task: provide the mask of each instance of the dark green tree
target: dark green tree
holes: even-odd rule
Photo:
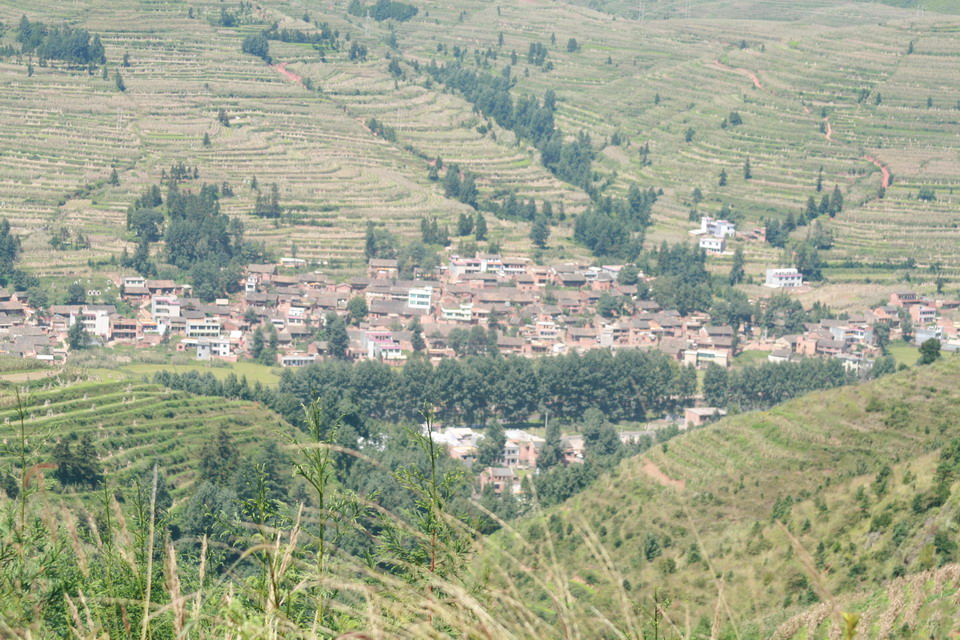
[[[744,280],[745,274],[745,259],[743,249],[738,247],[735,251],[731,268],[728,280],[731,286],[739,284]]]
[[[239,452],[232,436],[224,425],[221,425],[214,437],[203,445],[200,451],[200,461],[198,472],[200,479],[218,486],[226,486],[235,472],[237,463],[239,459]]]
[[[935,338],[930,338],[922,343],[919,348],[920,356],[917,364],[924,365],[931,364],[941,358],[941,343],[939,339]]]
[[[550,235],[550,229],[546,218],[541,215],[534,220],[530,233],[530,238],[535,246],[542,249],[547,247],[547,245]]]
[[[78,318],[70,327],[67,334],[67,342],[70,348],[76,350],[84,349],[89,345],[90,337],[82,321]]]

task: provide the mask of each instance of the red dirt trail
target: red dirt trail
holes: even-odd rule
[[[763,88],[762,84],[757,75],[745,69],[742,69],[729,66],[722,63],[717,58],[714,62],[719,68],[746,76],[750,78],[757,89],[761,89]]]
[[[890,183],[890,173],[888,168],[882,164],[880,160],[873,156],[868,155],[864,158],[873,164],[881,170],[882,176],[882,187],[885,189],[889,187]]]
[[[273,68],[279,73],[288,79],[302,85],[303,81],[302,77],[286,68],[286,63],[277,63]]]
[[[648,459],[644,461],[642,469],[645,473],[658,483],[664,486],[680,490],[685,488],[685,480],[676,480],[669,477],[651,460]]]
[[[832,127],[830,122],[829,119],[825,119],[826,125],[826,129],[825,136],[827,140],[832,142],[833,141],[832,136]]]

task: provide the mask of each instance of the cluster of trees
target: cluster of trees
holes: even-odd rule
[[[269,29],[263,31],[262,35],[268,40],[277,41],[288,43],[311,44],[317,49],[323,49],[336,50],[339,45],[339,31],[331,29],[328,23],[323,22],[317,25],[319,33],[308,33],[295,29],[279,29],[278,24],[274,23]]]
[[[591,190],[592,173],[591,168],[595,154],[589,135],[582,131],[570,140],[566,140],[564,134],[555,124],[556,97],[552,89],[546,92],[542,102],[534,96],[521,97],[515,104],[510,92],[516,83],[509,65],[498,75],[486,74],[465,68],[459,60],[449,65],[438,66],[432,61],[424,68],[434,80],[460,92],[483,116],[491,118],[504,128],[513,131],[518,137],[529,141],[540,151],[542,164],[559,178],[576,186]]]
[[[545,410],[552,419],[579,420],[589,408],[599,409],[610,421],[641,420],[685,407],[697,390],[695,370],[678,366],[676,362],[661,353],[624,350],[615,354],[599,349],[581,356],[576,354],[533,360],[519,357],[477,356],[461,360],[444,360],[436,367],[420,359],[411,360],[400,370],[375,361],[355,363],[326,361],[295,370],[284,370],[279,388],[273,389],[230,376],[222,382],[208,374],[159,372],[155,378],[156,383],[197,393],[263,402],[294,423],[301,424],[300,404],[325,395],[350,399],[364,416],[394,422],[421,420],[420,412],[425,402],[437,409],[439,417],[447,422],[478,424],[495,418],[510,423],[520,423]]]
[[[252,34],[248,36],[243,40],[241,48],[242,52],[248,54],[256,56],[263,60],[268,64],[272,64],[272,58],[269,52],[269,41],[263,33],[258,34]]]
[[[52,235],[49,241],[50,246],[55,250],[78,249],[89,249],[91,245],[88,237],[83,235],[78,229],[72,236],[67,228],[60,226]]]
[[[527,63],[542,68],[547,64],[547,60],[549,53],[545,45],[539,42],[531,42],[527,54]]]
[[[486,220],[482,213],[478,212],[471,216],[465,213],[461,213],[458,219],[457,228],[457,236],[462,237],[474,234],[475,240],[479,242],[486,240],[488,231]]]
[[[219,201],[220,191],[217,185],[204,184],[198,192],[180,189],[178,180],[168,179],[166,199],[162,198],[160,189],[155,185],[148,189],[127,212],[127,228],[135,234],[139,244],[132,257],[125,252],[120,262],[125,266],[133,268],[143,275],[151,275],[158,271],[150,256],[150,244],[162,239],[164,243],[163,259],[168,264],[190,274],[195,294],[206,302],[238,289],[242,270],[246,264],[264,259],[265,250],[262,245],[245,241],[243,224],[238,220],[222,214]]]
[[[705,373],[703,383],[705,401],[711,406],[734,408],[738,410],[762,410],[798,396],[817,390],[832,388],[852,383],[856,378],[855,374],[845,369],[842,362],[836,359],[807,358],[797,362],[769,363],[727,371],[716,365],[710,365]]]
[[[474,208],[479,207],[478,198],[479,194],[476,184],[476,176],[471,172],[462,173],[457,164],[449,164],[447,168],[443,183],[445,195],[450,198],[456,199]],[[439,163],[442,167],[442,160],[438,157],[434,167],[435,169]]]
[[[85,433],[79,439],[76,446],[72,446],[72,441],[77,439],[75,433],[61,439],[54,447],[52,454],[53,462],[57,467],[52,474],[63,486],[74,486],[92,488],[100,487],[104,479],[103,471],[93,445],[90,435]]]
[[[253,211],[253,215],[260,217],[274,219],[279,219],[283,212],[282,208],[279,201],[279,188],[277,184],[272,182],[269,193],[263,193],[258,190]]]
[[[104,48],[99,35],[92,36],[87,30],[74,28],[67,26],[50,27],[39,21],[32,22],[24,15],[20,20],[17,38],[24,54],[36,53],[41,60],[48,59],[62,60],[75,65],[106,64]]]
[[[17,268],[16,264],[21,254],[21,241],[19,236],[13,233],[8,219],[4,216],[0,221],[0,286],[12,285],[17,291],[24,291],[39,284],[38,278]]]
[[[681,242],[671,247],[664,241],[659,249],[650,253],[647,257],[645,271],[657,276],[650,294],[664,309],[677,309],[681,314],[685,315],[692,311],[707,311],[711,306],[713,300],[712,281],[706,269],[706,253],[693,245]]]
[[[367,260],[372,258],[397,259],[399,276],[404,279],[412,279],[417,271],[431,273],[440,265],[440,258],[435,248],[439,243],[426,242],[430,240],[443,240],[449,236],[445,227],[440,227],[436,220],[430,221],[423,219],[421,223],[421,230],[424,240],[413,240],[403,245],[396,236],[386,229],[375,225],[372,221],[368,221],[365,238],[364,254]]]
[[[424,244],[444,247],[450,245],[450,236],[448,227],[445,225],[440,225],[436,217],[429,218],[421,217],[420,222],[420,227],[422,239]]]
[[[366,122],[367,128],[373,133],[391,142],[396,142],[397,138],[396,130],[375,118],[371,117]]]
[[[632,184],[626,199],[608,197],[597,199],[589,209],[576,218],[574,237],[588,248],[596,257],[607,257],[625,261],[635,261],[639,255],[642,248],[645,228],[651,223],[651,209],[657,198],[657,192],[651,188],[645,191]]]
[[[409,20],[416,16],[418,12],[418,7],[410,4],[393,0],[379,0],[371,7],[366,6],[362,0],[351,0],[347,10],[349,14],[360,17],[364,17],[368,14],[377,21],[383,21],[391,19],[400,22]]]
[[[356,41],[353,41],[349,51],[349,60],[354,61],[363,62],[367,60],[368,50],[366,46]]]

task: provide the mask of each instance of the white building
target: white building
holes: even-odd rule
[[[701,226],[700,231],[702,234],[720,237],[731,237],[735,236],[736,232],[735,224],[726,220],[710,218],[705,216],[701,218]]]
[[[109,314],[114,311],[112,306],[105,306],[101,308],[97,306],[84,306],[79,314],[71,314],[70,323],[71,326],[77,322],[81,322],[88,333],[103,338],[109,338],[110,334],[110,321]]]
[[[699,243],[699,247],[709,252],[716,253],[723,253],[726,249],[726,242],[724,237],[710,236],[701,236]]]
[[[146,288],[146,281],[144,277],[137,275],[133,276],[124,276],[123,278],[122,285],[124,289],[137,288]]]
[[[443,320],[447,320],[463,322],[472,322],[472,313],[473,303],[461,303],[458,307],[448,308],[441,308],[441,316]]]
[[[201,338],[196,341],[196,356],[198,360],[208,360],[212,357],[229,357],[231,354],[231,345],[229,340],[222,338]]]
[[[210,317],[199,319],[187,319],[185,325],[185,335],[189,338],[218,338],[221,334],[221,324],[218,318]]]
[[[306,366],[312,364],[316,361],[316,355],[300,354],[288,354],[281,357],[280,363],[282,367],[297,367]]]
[[[165,318],[169,318],[180,317],[181,303],[175,296],[154,296],[151,300],[151,314],[154,320]]]
[[[794,268],[788,269],[770,269],[766,270],[766,275],[765,286],[773,288],[795,288],[803,285],[802,275]]]
[[[433,289],[431,286],[426,287],[409,289],[407,303],[408,308],[423,310],[429,312],[431,308]]]

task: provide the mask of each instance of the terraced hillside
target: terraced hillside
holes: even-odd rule
[[[138,477],[156,463],[161,467],[175,499],[184,494],[195,480],[201,447],[213,438],[221,425],[226,426],[241,450],[248,450],[267,440],[280,440],[293,429],[271,412],[253,403],[198,396],[136,381],[100,382],[70,375],[32,382],[21,396],[25,415],[24,427],[39,462],[48,462],[54,444],[60,440],[90,435],[104,469],[110,475],[112,483],[122,485],[130,479]],[[18,452],[19,417],[16,390],[8,382],[0,392],[0,438],[4,443],[0,465],[5,467]]]
[[[955,542],[960,478],[960,392],[952,382],[960,371],[960,359],[919,367],[868,384],[812,394],[766,412],[740,415],[684,435],[624,463],[605,479],[536,522],[518,527],[529,542],[553,547],[544,557],[554,557],[558,567],[577,567],[576,574],[566,586],[581,606],[620,611],[620,597],[646,599],[659,587],[675,622],[706,620],[706,633],[716,621],[733,637],[821,638],[835,622],[832,606],[862,613],[864,637],[887,637],[890,629],[914,638],[939,616],[936,637],[947,637],[958,621],[945,613],[954,605],[957,569],[929,575],[924,572],[958,560]],[[528,575],[520,589],[533,588]],[[529,573],[552,568],[531,566]]]
[[[145,186],[156,182],[161,170],[180,160],[200,167],[201,181],[230,182],[237,194],[223,201],[225,211],[243,217],[251,236],[268,241],[280,252],[357,269],[366,220],[376,220],[405,235],[416,236],[421,215],[451,221],[468,207],[444,196],[441,183],[428,180],[429,163],[437,156],[477,174],[481,198],[497,200],[511,192],[576,213],[588,202],[585,193],[545,170],[533,145],[481,115],[458,93],[431,81],[423,65],[452,63],[459,50],[464,66],[494,75],[510,64],[514,98],[557,92],[557,123],[568,135],[589,132],[598,155],[593,173],[604,194],[622,194],[632,184],[665,190],[657,204],[651,241],[687,239],[691,215],[716,214],[726,204],[745,229],[803,210],[822,170],[824,191],[840,186],[845,209],[827,225],[837,234],[827,273],[835,280],[896,280],[906,255],[922,266],[942,265],[948,278],[960,276],[957,238],[958,93],[951,79],[957,50],[955,17],[876,3],[817,0],[750,2],[707,0],[645,2],[652,19],[636,20],[632,2],[616,15],[569,3],[464,0],[453,5],[424,4],[409,22],[380,21],[348,14],[346,0],[330,3],[266,0],[242,12],[239,5],[208,0],[162,3],[141,0],[65,4],[40,0],[29,7],[34,19],[77,24],[104,36],[109,78],[51,63],[44,66],[11,56],[0,62],[0,114],[9,124],[0,161],[0,207],[27,237],[27,262],[46,275],[73,273],[128,246],[122,213]],[[240,51],[243,38],[273,25],[315,35],[324,24],[339,37],[340,48],[320,51],[305,43],[270,41],[272,65]],[[282,205],[299,216],[295,224],[252,218],[254,175],[260,184],[279,183]],[[91,250],[53,252],[46,239],[61,224],[90,236]],[[493,221],[492,237],[511,252],[527,250],[527,224]],[[571,241],[571,216],[554,227],[551,258],[587,254]],[[780,250],[755,242],[743,245],[754,274],[783,260]],[[23,11],[22,2],[0,1],[0,21],[12,28]],[[390,140],[367,129],[369,117],[394,130]],[[546,64],[528,63],[530,45],[546,47]],[[237,12],[236,26],[219,25],[220,9]],[[112,76],[121,70],[128,90],[117,92]],[[720,127],[733,111],[742,116],[742,125]],[[933,188],[936,200],[918,200],[920,187]],[[118,168],[120,185],[107,184],[112,166]],[[353,43],[367,48],[364,56],[349,56]],[[882,171],[893,175],[881,199]],[[230,116],[230,127],[216,120],[220,108]],[[704,194],[698,205],[690,198],[694,187]],[[724,270],[730,258],[718,257],[713,265]],[[717,184],[721,170],[730,176],[726,187]],[[119,66],[124,53],[129,53],[131,67]],[[742,175],[748,158],[753,178]]]

